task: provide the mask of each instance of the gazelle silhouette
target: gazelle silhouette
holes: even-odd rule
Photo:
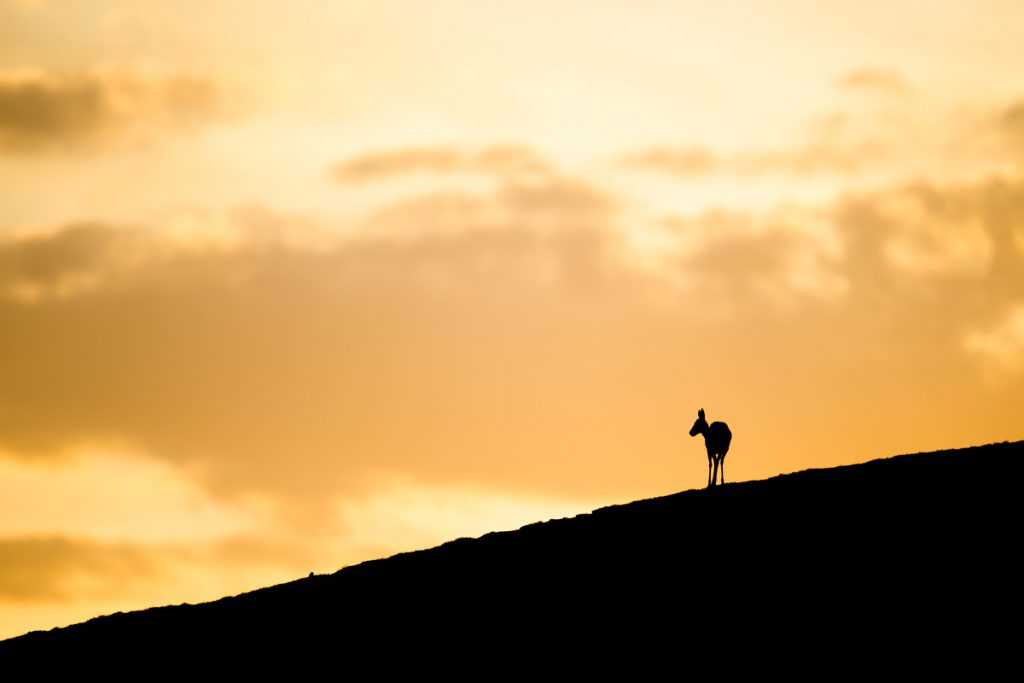
[[[716,485],[719,467],[721,463],[721,483],[724,484],[724,460],[729,448],[732,435],[726,423],[722,422],[706,423],[704,409],[699,409],[698,417],[689,433],[691,437],[699,434],[703,434],[708,457],[709,469],[708,488]],[[714,466],[714,472],[712,472],[712,462]]]

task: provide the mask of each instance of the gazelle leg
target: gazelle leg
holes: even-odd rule
[[[719,459],[716,455],[714,458],[714,473],[712,477],[712,486],[717,485],[718,475]]]
[[[724,454],[720,456],[721,472],[721,482],[724,486],[725,483],[724,470],[724,460],[725,456]]]
[[[711,480],[712,470],[712,457],[710,453],[708,455],[708,464],[709,468],[708,475],[708,482],[707,487],[710,488],[712,484],[712,478]]]

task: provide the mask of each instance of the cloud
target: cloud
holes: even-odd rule
[[[187,74],[145,78],[127,73],[97,70],[73,73],[0,70],[0,149],[23,152],[79,148],[105,141],[135,139],[157,128],[188,128],[221,118],[228,113],[229,108],[221,87],[209,78]]]
[[[712,210],[692,219],[668,218],[667,224],[681,239],[685,247],[676,265],[687,290],[706,300],[719,301],[718,315],[741,314],[751,306],[764,304],[788,306],[796,302],[793,297],[832,300],[845,294],[848,284],[839,272],[841,253],[837,239],[827,221],[811,212],[801,212],[790,209],[763,217]]]
[[[538,183],[512,181],[501,184],[492,192],[481,195],[468,192],[431,193],[400,201],[371,216],[366,227],[369,233],[447,235],[499,229],[517,228],[525,232],[552,232],[581,225],[606,227],[615,210],[614,201],[597,188],[575,180],[553,177]]]
[[[1017,154],[1024,154],[1024,100],[1020,100],[1007,107],[997,119],[997,126],[1004,136],[1013,151]]]
[[[971,332],[964,337],[964,345],[967,350],[989,365],[997,373],[1016,373],[1024,369],[1024,304],[1017,304],[1008,310],[1001,320],[987,328]]]
[[[208,497],[185,473],[160,460],[135,453],[120,452],[116,444],[93,444],[91,449],[67,453],[53,462],[25,461],[9,454],[0,459],[0,537],[30,537],[50,534],[114,542],[207,542],[267,528],[273,511],[256,502],[235,501],[230,504]]]
[[[140,231],[97,225],[7,242],[0,251],[0,284],[35,288],[36,297],[12,296],[0,301],[0,358],[14,359],[12,380],[0,390],[0,411],[18,428],[0,438],[18,457],[49,457],[69,444],[110,440],[128,443],[178,464],[195,465],[207,485],[221,491],[269,490],[296,497],[332,495],[337,488],[360,487],[361,478],[379,470],[409,470],[425,477],[493,479],[495,467],[524,483],[544,465],[514,466],[522,439],[480,450],[508,428],[501,413],[528,405],[543,378],[525,370],[550,343],[549,331],[579,338],[571,320],[591,316],[582,304],[631,280],[618,261],[616,238],[604,222],[612,209],[598,191],[558,180],[543,186],[508,185],[489,195],[464,198],[461,213],[438,201],[410,201],[368,221],[363,237],[314,248],[266,238],[243,240],[234,250],[176,248]],[[89,287],[58,289],[57,283],[92,273]],[[406,234],[378,234],[381,221],[409,226]],[[549,400],[571,389],[564,382]]]
[[[700,146],[691,146],[678,148],[666,147],[653,148],[625,156],[624,162],[633,166],[664,171],[680,175],[700,174],[718,169],[720,165],[717,155]]]
[[[788,149],[770,150],[750,150],[729,154],[719,154],[701,147],[655,147],[624,157],[624,163],[631,167],[652,170],[679,176],[693,176],[724,172],[745,175],[780,173],[800,175],[857,173],[887,157],[885,145],[874,137],[846,142],[837,140],[818,141]]]
[[[961,341],[966,330],[984,329],[995,312],[1024,295],[1024,277],[1014,240],[1024,215],[1019,182],[998,179],[967,185],[894,188],[848,196],[820,209],[784,208],[762,215],[723,211],[668,217],[649,227],[665,234],[665,249],[640,256],[633,245],[620,202],[601,188],[553,174],[542,179],[507,179],[490,191],[437,193],[403,199],[329,239],[301,240],[290,236],[302,223],[264,209],[235,212],[214,222],[231,240],[193,241],[166,231],[95,224],[5,240],[0,250],[0,359],[3,363],[0,445],[19,459],[51,460],[75,444],[115,442],[182,468],[205,490],[233,500],[256,491],[299,507],[367,491],[381,475],[402,475],[422,485],[463,484],[510,492],[530,490],[591,499],[610,492],[655,490],[676,462],[669,433],[693,396],[732,402],[739,417],[773,411],[766,393],[779,366],[804,375],[790,384],[811,394],[821,372],[862,386],[866,377],[905,376],[909,387],[936,366],[961,367],[947,376],[967,382],[974,372]],[[638,448],[652,457],[619,477],[622,454]],[[957,230],[965,224],[984,248],[967,248]],[[855,394],[804,408],[836,411]]]
[[[1024,198],[1021,181],[996,177],[975,183],[944,185],[921,182],[845,197],[838,202],[837,211],[848,241],[870,250],[875,255],[857,254],[859,263],[875,262],[886,267],[889,272],[928,280],[936,284],[948,281],[962,283],[964,278],[972,278],[984,285],[1013,289],[1024,281],[1018,274],[1019,253],[1014,244],[1024,224]]]
[[[66,297],[95,287],[115,268],[119,255],[126,256],[143,243],[126,231],[110,229],[102,224],[75,224],[51,234],[24,235],[0,245],[0,296],[27,302],[34,301],[44,297]]]
[[[970,204],[957,202],[947,195],[932,191],[929,187],[918,186],[884,197],[880,209],[882,218],[891,224],[890,235],[884,247],[886,259],[894,267],[911,272],[925,273],[980,274],[986,272],[993,255],[993,243],[989,232],[983,222],[983,216]]]
[[[189,544],[127,542],[107,542],[57,535],[0,538],[0,603],[5,611],[22,608],[31,619],[31,608],[46,613],[46,606],[60,607],[61,620],[68,623],[115,611],[137,609],[163,604],[211,600],[304,575],[310,565],[310,550],[299,545],[242,537],[234,538],[214,543]],[[48,628],[55,625],[52,619],[39,624]],[[5,621],[0,628],[7,629],[13,625]]]
[[[17,635],[31,628],[46,628],[80,621],[105,613],[144,608],[161,604],[205,601],[304,576],[309,572],[330,573],[345,565],[414,549],[430,547],[457,538],[519,527],[536,521],[575,515],[600,507],[598,502],[451,485],[428,486],[392,479],[379,482],[370,494],[333,499],[315,525],[304,519],[300,523],[268,525],[254,533],[206,539],[201,528],[193,539],[112,540],[57,532],[33,534],[0,534],[0,605],[6,618],[0,625],[0,638]],[[98,480],[97,498],[108,495],[118,482]],[[51,467],[60,476],[62,467]]]
[[[846,89],[890,95],[895,95],[907,93],[909,88],[905,80],[897,71],[873,68],[861,68],[846,73],[836,81],[837,85]]]
[[[135,545],[123,544],[117,546],[73,541],[65,538],[0,539],[0,600],[28,600],[80,598],[117,595],[131,590],[133,581],[140,579],[148,580],[161,569],[159,560]]]
[[[1000,413],[999,401],[1010,398],[1004,392],[1018,385],[1010,370],[1015,362],[1013,318],[995,324],[1024,297],[1024,258],[1014,246],[1015,233],[1024,222],[1024,188],[1020,181],[995,177],[975,183],[944,185],[921,183],[842,198],[836,208],[836,220],[843,235],[847,255],[842,269],[851,284],[847,311],[863,320],[858,335],[870,326],[884,336],[877,352],[906,357],[903,362],[921,367],[923,375],[911,384],[932,390],[941,379],[949,390],[965,396],[975,390],[970,400],[989,407],[979,413],[978,420]],[[978,379],[1000,378],[1000,382],[978,389]],[[901,366],[892,371],[903,375],[907,370]]]
[[[474,150],[449,147],[406,148],[395,150],[369,153],[337,164],[330,169],[334,178],[346,182],[362,182],[383,180],[398,175],[417,173],[441,174],[448,173],[477,173],[507,177],[545,175],[551,172],[549,164],[527,146],[503,145]]]
[[[322,571],[335,568],[312,564],[304,549],[259,540],[240,538],[212,544],[150,544],[138,542],[110,542],[56,535],[0,539],[0,605],[4,618],[0,625],[0,638],[13,637],[34,629],[43,630],[79,622],[104,614],[142,609],[159,605],[202,602],[304,576],[313,566]]]
[[[882,147],[877,141],[867,140],[847,146],[826,143],[820,143],[785,151],[762,151],[739,154],[734,161],[734,167],[740,172],[750,173],[783,172],[798,174],[835,173],[855,173],[885,155]]]

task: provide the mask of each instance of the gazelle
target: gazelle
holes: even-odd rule
[[[708,487],[714,486],[718,477],[719,463],[722,469],[721,482],[724,485],[724,460],[729,448],[732,434],[725,422],[714,422],[709,425],[705,419],[704,409],[699,409],[698,417],[689,433],[691,437],[699,434],[703,435],[708,456],[709,470]],[[714,473],[712,473],[712,462],[714,466]]]

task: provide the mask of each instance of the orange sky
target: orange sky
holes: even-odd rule
[[[1024,438],[1024,8],[1016,1],[889,2],[884,12],[857,2],[629,2],[318,1],[0,0],[0,637],[77,621],[105,612],[211,598],[438,542],[704,485],[707,464],[701,443],[686,436],[699,408],[733,428],[727,475],[735,481],[900,453]]]

